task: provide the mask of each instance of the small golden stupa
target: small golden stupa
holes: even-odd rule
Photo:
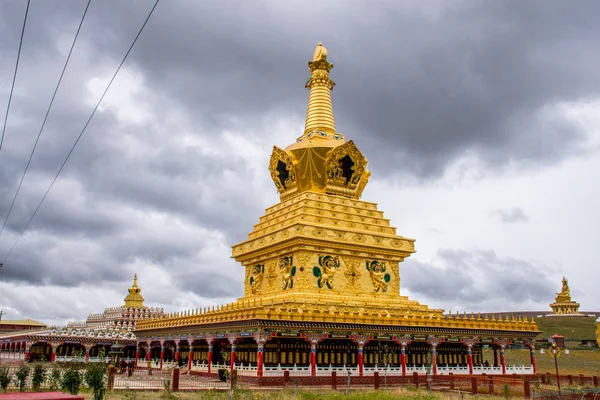
[[[562,283],[562,289],[557,295],[554,303],[550,304],[550,306],[554,313],[549,315],[581,315],[579,312],[579,308],[580,304],[576,302],[571,300],[570,288],[569,288],[567,279],[563,276]]]
[[[135,274],[132,286],[128,290],[128,294],[124,300],[125,304],[124,305],[125,307],[140,308],[148,308],[144,304],[144,299],[141,294],[141,290],[137,284],[137,274]]]

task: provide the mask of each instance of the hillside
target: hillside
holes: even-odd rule
[[[595,339],[595,317],[543,317],[541,318],[536,318],[535,320],[538,326],[543,333],[539,336],[546,338],[555,334],[559,334],[565,337],[565,340],[570,342],[575,341],[579,341],[585,339]]]

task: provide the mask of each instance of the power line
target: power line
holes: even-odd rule
[[[23,25],[22,29],[21,34],[16,62],[12,83],[11,89],[8,102],[6,114],[5,115],[4,124],[1,137],[0,138],[0,151],[1,151],[6,129],[7,120],[11,103],[12,98],[15,84],[17,73],[20,57],[23,40],[26,23],[30,4],[30,0],[28,0],[27,3]]]
[[[31,217],[15,242],[2,261],[3,264],[10,255],[22,237],[37,213],[55,183],[70,157],[86,130],[89,124],[96,112],[103,99],[108,91],[117,75],[137,41],[158,4],[160,0],[156,0],[155,3],[125,55],[111,79],[80,133],[70,150],[47,190],[35,210]]]
[[[2,235],[19,193],[24,179],[29,167],[46,122],[62,80],[70,59],[82,25],[88,10],[91,0],[88,0],[87,4],[77,30],[65,63],[50,102],[38,134],[24,171],[21,178],[16,192],[14,196],[5,219],[2,227],[0,230],[0,236]]]

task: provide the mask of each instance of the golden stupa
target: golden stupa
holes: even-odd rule
[[[345,362],[345,354],[354,354],[357,342],[360,356],[364,345],[365,365],[377,363],[373,347],[377,341],[387,341],[403,348],[412,363],[423,362],[428,352],[442,342],[439,355],[448,364],[464,363],[472,348],[476,359],[482,362],[481,350],[484,343],[503,349],[510,341],[533,345],[533,339],[539,332],[537,325],[525,317],[466,315],[444,315],[442,309],[434,309],[401,295],[400,263],[415,252],[414,240],[400,235],[374,203],[359,199],[370,177],[366,158],[354,143],[336,130],[330,94],[335,84],[328,75],[334,66],[328,61],[326,48],[320,42],[308,64],[311,75],[305,86],[310,91],[304,133],[283,150],[274,146],[269,165],[269,171],[280,196],[280,202],[267,209],[246,240],[232,247],[232,257],[244,267],[244,297],[224,306],[177,312],[152,320],[140,321],[135,329],[140,345],[149,349],[171,345],[190,351],[190,360],[213,360],[213,345],[218,344],[220,354],[233,360],[237,345],[243,343],[243,357],[262,366],[263,350],[265,363],[306,363],[311,353],[311,363]],[[363,360],[352,355],[348,362],[362,365]],[[287,355],[282,349],[287,345],[296,355]],[[310,340],[310,348],[304,347],[304,340]]]

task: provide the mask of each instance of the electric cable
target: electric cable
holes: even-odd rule
[[[22,175],[17,189],[10,206],[7,214],[0,231],[0,237],[3,233],[15,203],[17,197],[19,193],[28,170],[38,143],[41,136],[50,112],[57,93],[69,62],[76,42],[89,7],[91,0],[88,0],[87,4],[77,30],[65,63],[61,73],[44,118],[28,160],[24,171]]]
[[[18,68],[22,46],[23,40],[28,14],[30,4],[30,0],[28,0],[27,3],[23,25],[20,39],[15,68],[12,83],[11,89],[7,106],[7,110],[5,116],[4,123],[2,131],[2,134],[0,138],[0,151],[1,151],[4,139],[7,121],[14,89]]]
[[[1,263],[4,263],[17,245],[31,223],[55,183],[70,157],[86,130],[89,124],[120,70],[148,22],[160,0],[156,0],[154,5],[125,55],[96,105],[70,150],[47,190],[35,210],[28,222],[13,245],[4,257]]]

